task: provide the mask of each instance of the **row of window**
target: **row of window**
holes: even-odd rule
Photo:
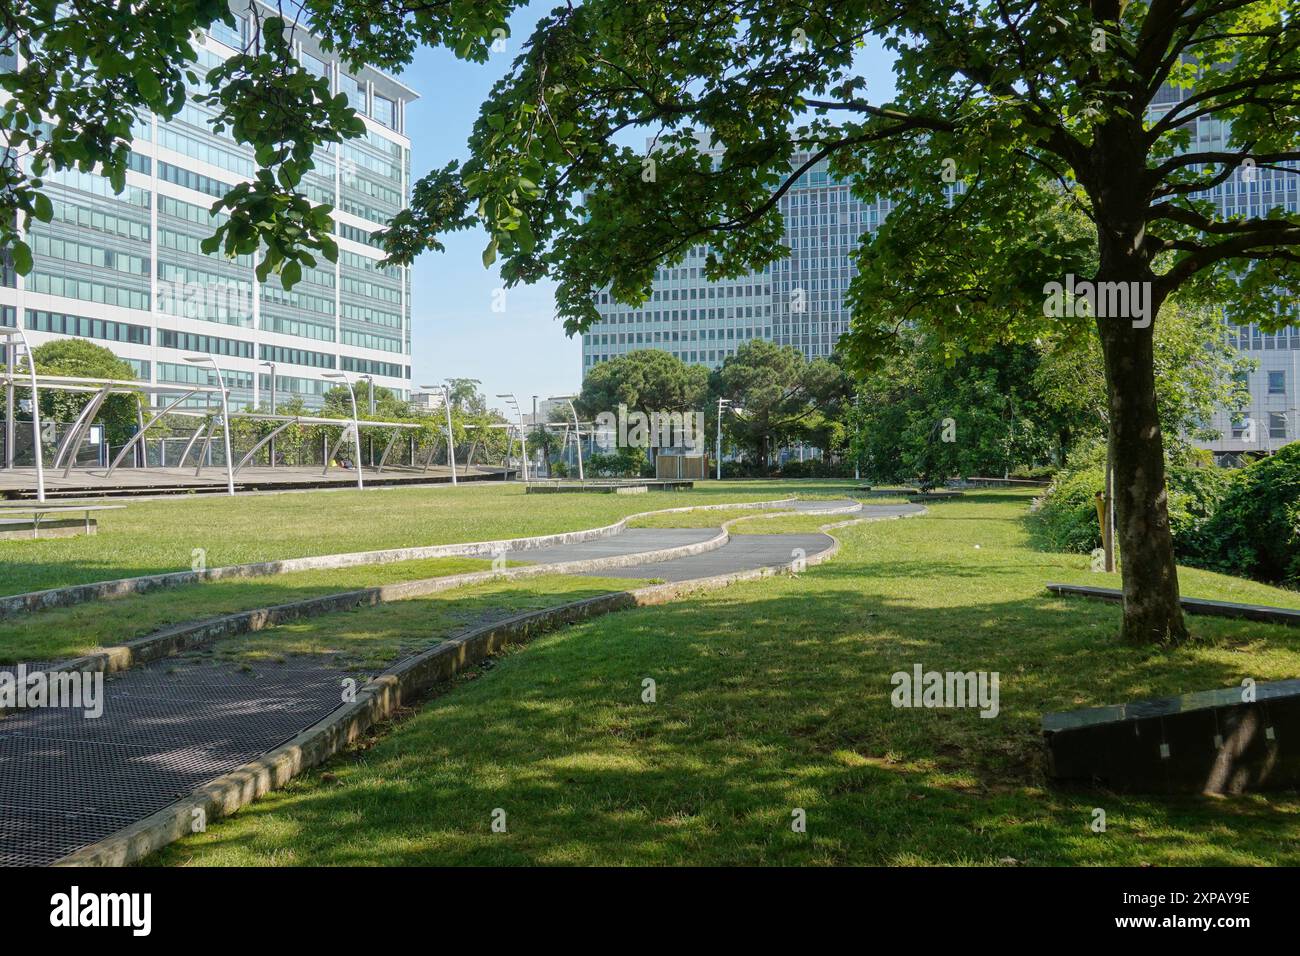
[[[40,310],[25,310],[25,327],[30,330],[70,335],[85,338],[148,345],[150,341],[150,331],[148,327],[121,322]]]
[[[254,345],[250,342],[209,335],[160,328],[158,332],[158,345],[161,347],[186,351],[244,358],[252,358]]]
[[[341,356],[341,366],[343,370],[362,374],[377,375],[398,378],[409,378],[411,373],[410,366],[406,366],[374,360],[356,358],[351,356]]]
[[[264,361],[332,369],[336,368],[336,359],[334,355],[301,349],[277,346],[261,345],[259,349],[259,358]]]

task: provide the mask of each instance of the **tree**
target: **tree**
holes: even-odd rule
[[[137,378],[131,365],[106,348],[82,339],[63,339],[46,343],[33,349],[33,358],[38,374],[133,381]],[[134,434],[137,427],[138,396],[127,394],[115,394],[109,396],[96,414],[96,420],[105,426],[107,441],[111,444],[121,444]],[[46,388],[41,390],[40,409],[43,421],[71,424],[94,395],[89,392],[70,392]]]
[[[828,405],[843,387],[843,379],[838,368],[826,359],[806,360],[802,352],[792,346],[779,346],[762,339],[751,339],[739,346],[710,377],[710,389],[714,396],[730,400],[738,410],[726,416],[724,428],[732,442],[752,452],[762,471],[767,471],[771,454],[784,443],[806,437],[809,428],[822,426],[820,407]]]
[[[370,414],[370,394],[371,382],[366,379],[356,379],[352,384],[359,419],[369,418],[379,421],[401,421],[414,417],[409,403],[384,386],[375,386],[375,414]],[[325,393],[322,404],[322,415],[326,417],[352,418],[351,400],[346,386],[336,385]]]
[[[1238,410],[1246,406],[1250,395],[1242,380],[1255,363],[1231,346],[1220,310],[1207,305],[1170,302],[1165,307],[1153,338],[1155,386],[1162,433],[1166,436],[1167,458],[1178,462],[1192,453],[1191,440],[1210,441],[1220,436],[1207,426],[1217,408]],[[1096,337],[1075,338],[1057,335],[1038,344],[1042,358],[1033,373],[1033,387],[1069,427],[1072,438],[1079,443],[1106,438],[1109,411],[1101,345]]]
[[[629,412],[642,412],[648,416],[655,413],[702,412],[708,401],[709,372],[705,367],[686,363],[671,353],[656,349],[640,349],[619,356],[595,366],[585,377],[575,407],[582,418],[594,421],[600,413],[618,414],[619,406],[624,404]]]
[[[1041,464],[1063,456],[1058,443],[1067,418],[1051,407],[1034,383],[1040,356],[1033,345],[1000,345],[972,354],[954,354],[934,335],[911,332],[903,333],[904,348],[893,359],[863,378],[850,416],[850,427],[861,461],[871,478],[886,481],[917,481],[927,485],[951,476],[1006,475],[1016,466]]]
[[[707,399],[708,371],[703,366],[689,365],[671,353],[656,349],[639,349],[598,364],[584,378],[580,395],[575,403],[581,416],[592,419],[601,412],[616,412],[620,403],[632,411],[651,412],[680,412],[700,410]]]
[[[558,311],[572,332],[594,324],[593,288],[633,306],[647,298],[656,267],[677,265],[691,246],[707,242],[709,277],[737,276],[783,256],[779,199],[798,177],[824,161],[863,196],[891,198],[895,209],[877,233],[862,238],[850,299],[855,318],[845,346],[855,366],[868,368],[889,352],[902,322],[918,322],[966,346],[1031,339],[1064,328],[1081,335],[1068,292],[1073,275],[1098,283],[1091,323],[1101,342],[1123,554],[1123,635],[1132,641],[1170,643],[1186,638],[1165,498],[1164,442],[1156,401],[1153,331],[1165,300],[1180,288],[1212,292],[1234,312],[1273,328],[1288,323],[1283,291],[1300,275],[1300,222],[1277,204],[1259,216],[1219,217],[1204,194],[1245,164],[1252,174],[1295,175],[1300,153],[1300,0],[1019,1],[912,5],[880,0],[813,5],[776,0],[626,4],[612,1],[563,6],[541,20],[518,60],[482,107],[465,168],[389,230],[390,249],[406,259],[471,210],[491,233],[486,259],[500,256],[506,282],[556,279]],[[855,51],[872,37],[896,53],[894,98],[874,100],[853,67]],[[465,11],[455,4],[423,9],[411,26],[422,38],[436,40],[467,28]],[[338,42],[371,54],[402,57],[397,41],[341,25]],[[1064,196],[1092,223],[1090,244],[1049,214]],[[629,128],[654,131],[651,156],[620,143]],[[1205,145],[1191,135],[1216,120],[1230,125],[1224,141]],[[697,150],[699,132],[724,150],[717,160]],[[1052,282],[1060,284],[1057,307],[1043,307]]]

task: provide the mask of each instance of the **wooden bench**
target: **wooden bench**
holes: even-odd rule
[[[32,524],[32,537],[38,539],[40,524],[48,516],[54,514],[71,514],[82,513],[84,517],[84,527],[87,534],[91,533],[91,512],[125,509],[125,504],[79,504],[75,505],[61,504],[50,504],[19,507],[0,506],[0,521],[9,518],[21,518],[30,517]]]

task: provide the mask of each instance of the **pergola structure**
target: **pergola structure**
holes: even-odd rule
[[[27,339],[22,329],[0,328],[0,338],[10,342],[10,360],[3,370],[6,404],[4,469],[13,470],[16,429],[16,390],[24,387],[31,391],[33,448],[39,501],[46,500],[44,451],[42,446],[39,402],[40,390],[83,392],[92,395],[57,446],[52,468],[62,468],[64,478],[70,474],[78,451],[106,399],[113,394],[133,394],[137,400],[137,430],[111,460],[103,477],[108,479],[133,449],[146,440],[149,430],[167,415],[201,419],[180,456],[182,466],[197,443],[202,442],[194,476],[200,476],[219,425],[227,450],[230,446],[230,420],[243,419],[278,423],[237,462],[227,453],[226,467],[229,493],[234,494],[233,477],[254,459],[257,452],[290,426],[343,426],[338,438],[325,449],[323,476],[327,474],[334,455],[350,437],[359,449],[360,428],[372,428],[392,432],[375,469],[381,473],[398,438],[405,431],[422,429],[419,423],[360,420],[355,415],[350,419],[229,411],[225,384],[218,373],[218,385],[148,383],[124,380],[37,374]],[[195,397],[209,399],[206,408],[180,407]],[[13,352],[21,345],[27,368],[25,375],[19,372],[20,362]],[[359,455],[355,465],[358,487],[364,487]],[[146,404],[146,395],[153,395],[158,404]]]

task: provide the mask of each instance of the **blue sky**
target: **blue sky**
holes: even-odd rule
[[[422,254],[413,267],[413,385],[437,383],[451,377],[477,378],[493,406],[502,407],[495,394],[513,391],[527,411],[533,395],[545,397],[575,392],[581,384],[581,341],[566,337],[554,313],[553,283],[514,287],[505,293],[505,312],[493,312],[493,292],[502,286],[496,268],[485,269],[480,261],[487,235],[477,228],[445,236],[446,252]],[[540,16],[555,5],[552,0],[532,4],[511,18],[506,53],[494,54],[485,65],[460,61],[443,49],[421,49],[400,79],[419,93],[421,98],[407,108],[407,131],[412,141],[412,173],[415,179],[453,159],[466,160],[466,142],[481,105],[495,81],[504,75]],[[892,85],[886,53],[870,47],[861,58],[861,68],[877,97]]]

